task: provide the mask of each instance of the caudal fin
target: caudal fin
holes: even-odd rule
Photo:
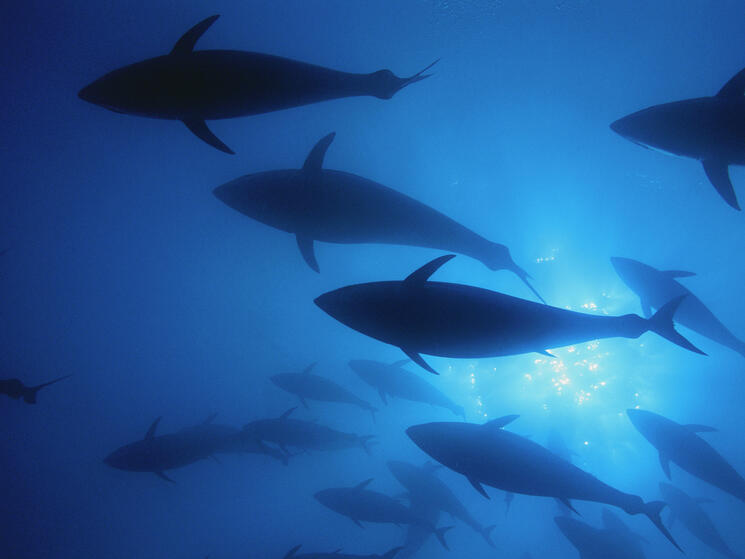
[[[452,526],[446,526],[448,527],[436,528],[433,529],[433,533],[440,543],[446,550],[451,551],[445,539],[444,534],[448,531],[454,527]]]
[[[411,84],[425,79],[433,75],[424,73],[439,61],[439,58],[417,73],[409,77],[402,78],[398,77],[389,70],[380,70],[369,75],[369,94],[382,99],[391,99],[398,91]]]
[[[23,397],[25,402],[31,404],[37,403],[37,394],[39,390],[50,385],[73,376],[71,375],[66,375],[48,382],[32,387],[26,388]]]
[[[661,501],[653,501],[645,504],[643,513],[647,516],[658,529],[678,550],[684,553],[683,549],[679,546],[663,523],[660,514],[664,507],[668,505]]]
[[[682,347],[691,351],[703,355],[707,355],[695,346],[678,332],[674,329],[673,317],[679,306],[687,295],[683,295],[670,301],[664,305],[651,317],[647,321],[649,330]]]

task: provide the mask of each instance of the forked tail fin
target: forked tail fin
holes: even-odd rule
[[[678,332],[674,329],[673,317],[679,306],[687,295],[683,295],[670,301],[664,305],[651,317],[647,321],[648,329],[654,332],[668,340],[690,351],[704,355],[707,355],[695,346]]]
[[[424,73],[439,61],[439,58],[417,73],[409,77],[400,78],[387,69],[378,71],[368,75],[369,83],[368,95],[369,94],[382,99],[391,99],[398,91],[411,84],[425,79],[433,75]]]
[[[661,501],[654,501],[644,504],[643,512],[666,538],[682,553],[684,553],[683,549],[679,546],[663,523],[660,514],[663,508],[668,505]]]
[[[50,385],[73,376],[71,375],[66,375],[48,382],[32,387],[27,387],[24,393],[23,398],[26,403],[33,404],[37,403],[37,394],[39,390]]]

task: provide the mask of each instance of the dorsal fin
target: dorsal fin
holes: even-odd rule
[[[404,279],[404,283],[409,284],[417,284],[426,282],[430,276],[448,261],[455,257],[454,253],[438,257],[417,269]]]
[[[212,413],[204,420],[202,424],[204,425],[211,424],[217,416],[219,414],[215,413]]]
[[[745,68],[733,76],[719,91],[716,95],[716,97],[731,97],[742,96],[745,92]]]
[[[718,432],[718,429],[709,426],[698,424],[688,424],[684,426],[691,431],[695,433],[702,432]]]
[[[170,54],[173,55],[179,55],[188,54],[192,52],[197,41],[206,31],[220,16],[218,15],[212,15],[195,25],[182,35],[173,48]]]
[[[354,490],[363,490],[368,484],[372,482],[374,478],[370,478],[353,487]]]
[[[312,369],[316,366],[317,362],[313,362],[313,363],[306,367],[302,372],[302,374],[306,375],[310,373]]]
[[[507,425],[518,418],[519,418],[519,415],[514,414],[512,415],[507,415],[487,422],[483,424],[482,423],[482,427],[502,429]]]
[[[696,273],[692,272],[684,271],[680,270],[668,270],[661,273],[671,278],[686,277],[696,276]]]
[[[411,359],[406,358],[408,359],[402,359],[394,362],[389,365],[391,367],[397,368],[407,364],[411,362]]]
[[[325,155],[328,148],[336,136],[334,131],[319,140],[307,156],[303,166],[303,171],[316,171],[322,168]]]
[[[156,418],[149,428],[144,438],[145,440],[153,438],[155,434],[157,427],[159,423],[162,418],[162,416],[158,416],[160,417]]]
[[[280,420],[284,420],[288,418],[293,412],[296,408],[297,407],[292,407],[283,413],[279,418]]]

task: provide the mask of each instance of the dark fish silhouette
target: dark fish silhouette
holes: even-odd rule
[[[440,422],[412,426],[405,431],[416,445],[435,460],[454,471],[464,475],[478,492],[488,498],[482,484],[503,490],[521,494],[550,497],[561,500],[573,510],[570,500],[582,500],[608,504],[622,509],[628,514],[644,514],[677,547],[675,542],[661,521],[660,512],[665,505],[661,502],[644,502],[639,496],[622,492],[608,485],[530,440],[502,429],[518,416],[506,416],[481,425],[465,423]]]
[[[438,467],[430,463],[421,467],[402,461],[389,461],[387,464],[389,469],[394,476],[407,490],[407,497],[412,504],[416,503],[428,509],[437,509],[459,519],[483,537],[491,547],[496,547],[491,539],[490,533],[494,525],[484,527],[472,516],[461,502],[455,495],[433,472]]]
[[[733,552],[722,538],[709,516],[701,507],[701,503],[711,502],[711,499],[694,499],[678,488],[664,482],[659,484],[660,490],[663,498],[670,508],[671,512],[670,529],[676,520],[680,520],[687,530],[707,546],[721,554],[732,559],[739,559],[738,555]]]
[[[649,411],[630,408],[627,413],[633,425],[659,452],[660,463],[667,478],[671,480],[670,460],[687,472],[745,502],[745,479],[708,443],[696,434],[700,432],[711,432],[717,429],[702,425],[682,425],[662,416]]]
[[[259,114],[338,98],[356,96],[372,96],[389,100],[396,92],[410,84],[427,78],[430,74],[424,74],[434,63],[411,77],[399,78],[388,69],[366,74],[347,73],[267,54],[227,50],[194,50],[197,40],[220,16],[214,15],[193,26],[178,41],[169,54],[145,60],[113,71],[80,90],[79,98],[116,112],[147,117],[182,121],[196,136],[219,150],[230,154],[235,153],[210,131],[205,121]]]
[[[489,241],[443,214],[408,196],[370,180],[349,173],[322,168],[324,156],[335,135],[331,133],[319,141],[307,157],[302,169],[271,171],[243,176],[216,188],[213,194],[228,206],[266,225],[294,234],[303,257],[310,267],[318,273],[319,269],[314,250],[314,241],[344,244],[363,244],[370,243],[415,246],[451,251],[466,255],[480,261],[491,270],[510,270],[523,280],[538,298],[542,300],[529,282],[529,275],[514,262],[507,246]]]
[[[395,558],[398,559],[408,559],[416,555],[432,534],[430,530],[423,526],[409,524],[407,527],[402,549]],[[440,518],[440,513],[439,509],[427,507],[426,504],[415,500],[410,502],[410,509],[414,515],[426,521],[430,524],[436,526]]]
[[[318,553],[297,553],[302,546],[298,545],[290,550],[282,559],[393,559],[403,547],[395,547],[385,553],[380,555],[376,554],[359,555],[342,553],[340,549],[332,552]]]
[[[735,209],[740,209],[729,175],[729,165],[745,165],[745,70],[741,70],[725,84],[715,96],[690,99],[650,107],[617,120],[610,125],[612,130],[627,139],[642,146],[702,161],[705,172],[709,180],[726,202]]]
[[[466,358],[494,357],[532,352],[547,353],[547,349],[608,337],[636,338],[649,330],[691,351],[702,353],[673,328],[672,317],[682,298],[669,302],[648,320],[633,314],[621,316],[590,315],[539,304],[488,290],[460,284],[428,281],[429,277],[454,255],[446,255],[433,260],[412,273],[404,281],[388,281],[351,285],[321,295],[314,301],[322,310],[343,324],[368,336],[399,347],[407,356],[430,372],[435,372],[421,357],[421,353],[445,357]]]
[[[324,377],[310,373],[316,364],[314,362],[301,373],[283,373],[271,376],[270,380],[276,385],[284,390],[297,396],[307,409],[307,400],[311,400],[351,404],[371,412],[373,416],[377,409],[336,383]]]
[[[596,528],[578,520],[564,516],[558,516],[554,520],[560,531],[578,551],[580,559],[643,559],[643,555],[638,555],[636,551],[623,546],[622,542],[618,540],[613,532]]]
[[[22,381],[18,379],[0,379],[0,394],[4,394],[14,399],[22,399],[29,404],[37,404],[37,395],[40,390],[45,387],[51,385],[68,378],[73,375],[67,375],[39,385],[29,387],[24,385]]]
[[[626,285],[639,296],[644,317],[650,316],[652,309],[658,309],[675,298],[685,296],[674,316],[674,321],[683,325],[714,341],[732,349],[745,357],[745,342],[735,337],[694,294],[678,282],[675,278],[694,276],[691,272],[677,270],[661,271],[630,258],[612,257],[611,261],[617,273]]]
[[[295,408],[291,408],[277,418],[257,420],[246,424],[242,433],[242,437],[277,444],[284,452],[288,446],[307,451],[315,450],[326,451],[340,450],[352,448],[361,448],[369,455],[372,435],[362,436],[355,434],[342,432],[313,422],[294,419],[289,417]]]
[[[365,489],[373,479],[369,479],[353,487],[341,488],[331,488],[317,492],[314,496],[320,503],[333,511],[350,518],[356,524],[362,528],[362,522],[381,523],[391,523],[401,525],[415,525],[425,528],[435,535],[445,549],[449,549],[443,534],[452,527],[437,528],[428,521],[414,514],[411,509],[392,498],[381,493]]]
[[[614,513],[608,509],[604,508],[602,512],[602,521],[604,529],[611,533],[620,546],[629,551],[632,557],[639,559],[644,559],[645,555],[641,543],[650,543],[644,537],[634,532]]]
[[[447,409],[465,419],[465,412],[463,407],[456,404],[444,394],[433,386],[413,373],[401,367],[410,361],[406,359],[389,364],[370,360],[353,360],[349,362],[350,368],[364,381],[377,390],[382,401],[387,405],[387,396],[425,403]]]

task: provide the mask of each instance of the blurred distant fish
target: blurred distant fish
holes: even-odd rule
[[[340,549],[332,552],[301,553],[297,553],[302,546],[298,545],[290,550],[282,559],[393,559],[403,547],[394,547],[387,552],[380,555],[376,554],[360,555],[342,553]]]
[[[603,503],[621,508],[628,514],[644,514],[673,545],[680,549],[661,521],[660,512],[665,505],[663,502],[644,502],[639,496],[622,492],[610,486],[552,453],[533,441],[502,429],[517,417],[513,415],[493,420],[482,425],[466,423],[443,422],[418,425],[407,428],[406,433],[419,448],[441,464],[465,476],[476,490],[485,497],[489,498],[482,484],[503,490],[528,495],[550,497],[561,500],[573,510],[570,500],[575,499]]]
[[[619,545],[631,552],[632,556],[639,559],[644,559],[645,555],[641,543],[650,543],[644,537],[634,532],[614,513],[608,509],[604,508],[602,512],[602,521],[604,529],[613,534]]]
[[[361,436],[356,434],[342,432],[310,421],[306,421],[289,418],[295,408],[291,408],[277,418],[256,420],[245,425],[241,437],[277,444],[285,452],[288,446],[311,452],[313,450],[326,451],[340,450],[352,448],[360,448],[369,454],[372,435]]]
[[[696,433],[701,432],[717,431],[714,428],[699,424],[682,425],[653,412],[630,408],[627,413],[633,425],[659,452],[660,464],[667,478],[671,479],[670,465],[671,461],[687,472],[745,502],[745,479],[710,445]]]
[[[675,278],[694,276],[694,273],[677,270],[662,271],[632,259],[612,256],[611,261],[617,273],[627,286],[639,296],[644,316],[649,317],[653,309],[660,308],[673,299],[685,296],[674,316],[675,321],[745,356],[745,342],[735,337],[694,294],[678,282]]]
[[[182,121],[193,134],[224,153],[235,153],[210,131],[205,121],[259,114],[338,98],[356,96],[372,96],[388,100],[402,88],[429,77],[425,73],[434,63],[411,77],[399,78],[389,70],[380,70],[367,75],[342,72],[281,57],[251,52],[223,50],[194,51],[197,40],[220,16],[214,15],[193,26],[179,39],[169,54],[146,60],[112,71],[79,91],[79,98],[116,112],[147,117]]]
[[[701,506],[702,503],[711,502],[711,499],[694,499],[678,488],[662,481],[659,486],[663,498],[670,508],[672,514],[668,525],[671,529],[676,520],[680,520],[689,532],[712,549],[731,559],[739,559],[738,555],[733,552],[722,538],[711,519]]]
[[[380,523],[389,523],[401,525],[416,525],[427,529],[435,535],[445,549],[449,549],[443,534],[452,527],[437,528],[428,521],[414,514],[411,509],[405,506],[396,500],[384,494],[366,489],[366,487],[373,479],[369,479],[353,487],[341,488],[331,488],[317,492],[314,496],[320,503],[337,513],[348,517],[356,524],[362,528],[361,522]]]
[[[307,264],[316,272],[320,270],[314,251],[314,241],[344,244],[387,244],[423,247],[456,252],[479,260],[491,270],[508,270],[516,274],[539,299],[544,301],[529,282],[529,275],[514,262],[507,247],[488,240],[436,210],[395,190],[356,175],[322,168],[325,154],[335,135],[331,133],[319,141],[307,157],[302,169],[270,171],[243,176],[214,189],[214,195],[225,204],[249,217],[272,227],[294,234],[301,253]]]
[[[22,399],[29,404],[37,404],[37,393],[43,388],[51,385],[68,378],[73,375],[66,375],[36,386],[25,386],[21,380],[15,378],[9,379],[0,379],[0,394],[4,394],[14,399]]]
[[[416,555],[432,534],[432,533],[427,527],[411,524],[407,526],[406,533],[401,551],[397,554],[396,559],[408,559]],[[414,500],[410,502],[410,509],[414,515],[426,521],[432,525],[437,525],[440,518],[440,509],[429,507],[425,503]]]
[[[613,533],[607,530],[595,528],[581,521],[563,516],[558,516],[554,520],[560,531],[578,551],[580,559],[643,559],[643,555],[638,555],[636,551],[623,546]]]
[[[649,107],[617,120],[610,125],[611,129],[623,137],[644,147],[702,161],[706,176],[722,197],[732,207],[741,210],[729,175],[729,165],[745,165],[745,70],[741,70],[724,85],[715,96],[690,99]]]
[[[271,376],[269,380],[282,389],[297,396],[307,409],[307,400],[311,400],[351,404],[371,412],[373,416],[377,409],[355,395],[348,390],[327,378],[310,373],[316,364],[312,363],[302,373],[282,373]]]
[[[415,374],[401,367],[411,361],[407,359],[388,364],[370,360],[353,360],[349,362],[350,368],[364,381],[377,390],[382,401],[387,405],[387,396],[425,403],[444,408],[465,419],[465,412],[463,407],[456,404],[442,392]]]
[[[495,525],[483,526],[471,515],[463,504],[447,486],[433,473],[438,466],[430,463],[420,467],[403,461],[389,461],[387,465],[392,474],[407,490],[407,498],[413,503],[417,503],[426,509],[431,509],[435,508],[443,512],[450,514],[453,518],[457,518],[469,526],[480,535],[491,547],[495,547],[490,535]]]
[[[384,281],[347,286],[324,294],[315,299],[315,303],[326,313],[347,326],[371,337],[400,348],[411,359],[430,372],[436,373],[423,359],[420,354],[459,358],[482,358],[536,352],[551,356],[547,349],[609,337],[636,338],[649,330],[693,352],[702,353],[674,329],[672,318],[683,297],[670,301],[648,320],[633,314],[621,316],[590,315],[540,304],[480,288],[459,284],[428,281],[429,277],[454,256],[448,255],[435,259],[413,272],[404,281]]]

